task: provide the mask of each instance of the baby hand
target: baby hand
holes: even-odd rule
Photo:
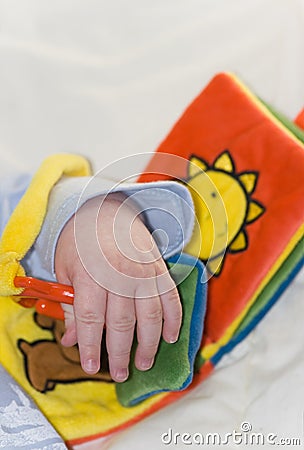
[[[135,358],[135,365],[140,370],[147,370],[152,366],[161,335],[170,344],[177,340],[181,323],[182,313],[178,292],[155,243],[152,236],[144,224],[138,212],[129,199],[118,193],[113,193],[104,197],[100,196],[86,202],[65,226],[58,241],[55,258],[55,269],[58,282],[72,285],[75,293],[73,308],[65,308],[65,321],[66,331],[62,339],[62,344],[68,347],[78,343],[82,368],[89,374],[95,374],[100,368],[100,352],[103,329],[106,325],[106,341],[111,377],[118,382],[125,381],[128,377],[128,367],[135,326],[138,343]]]

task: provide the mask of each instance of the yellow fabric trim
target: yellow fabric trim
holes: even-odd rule
[[[241,313],[232,323],[227,329],[223,336],[215,343],[207,345],[202,349],[201,354],[203,358],[207,360],[211,358],[218,352],[220,348],[228,343],[241,322],[247,314],[249,310],[256,300],[258,296],[288,256],[302,237],[303,237],[304,233],[304,225],[301,225],[297,232],[293,236],[286,247],[282,253],[278,258],[261,283],[246,306]]]
[[[8,296],[18,294],[22,291],[14,286],[14,277],[24,275],[24,270],[21,265],[20,262],[34,242],[41,228],[46,212],[49,194],[52,188],[62,175],[73,176],[85,176],[90,174],[90,169],[88,161],[81,156],[69,154],[56,154],[45,159],[37,172],[34,176],[26,192],[15,209],[8,222],[1,237],[0,246],[0,296]]]

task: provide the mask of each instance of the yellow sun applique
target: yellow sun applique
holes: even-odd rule
[[[248,246],[248,239],[245,227],[262,215],[265,209],[258,201],[253,200],[251,196],[255,189],[258,177],[258,171],[248,171],[236,174],[234,163],[229,151],[225,150],[216,159],[212,165],[194,155],[189,158],[188,177],[185,183],[191,192],[194,203],[197,222],[191,240],[185,249],[186,252],[203,260],[211,274],[219,275],[222,269],[226,252],[234,253],[244,251]]]

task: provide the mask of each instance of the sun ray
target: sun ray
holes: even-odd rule
[[[238,177],[245,189],[248,194],[254,193],[253,192],[256,186],[258,176],[257,172],[244,172],[239,175],[239,177]]]
[[[246,220],[245,220],[247,224],[250,223],[254,221],[263,214],[265,210],[263,206],[256,201],[252,200],[250,200],[249,206],[246,218]]]
[[[233,173],[234,171],[234,166],[233,161],[228,150],[226,150],[218,156],[215,161],[213,167],[217,168],[215,169],[220,169],[225,171],[226,172]]]
[[[240,231],[234,240],[229,246],[229,251],[232,252],[232,253],[241,251],[246,249],[248,245],[248,238],[246,233],[243,229],[242,231]]]
[[[208,169],[208,166],[206,162],[199,158],[195,156],[191,156],[189,160],[188,169],[188,176],[191,177],[192,177],[198,174],[202,171],[204,171]]]

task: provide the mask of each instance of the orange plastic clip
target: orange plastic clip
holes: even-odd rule
[[[24,288],[23,292],[15,297],[16,298],[21,299],[17,302],[24,307],[29,308],[34,307],[38,313],[57,319],[64,319],[64,313],[60,303],[73,304],[74,298],[74,289],[70,286],[54,282],[47,282],[31,277],[15,277],[14,283],[16,287]]]

